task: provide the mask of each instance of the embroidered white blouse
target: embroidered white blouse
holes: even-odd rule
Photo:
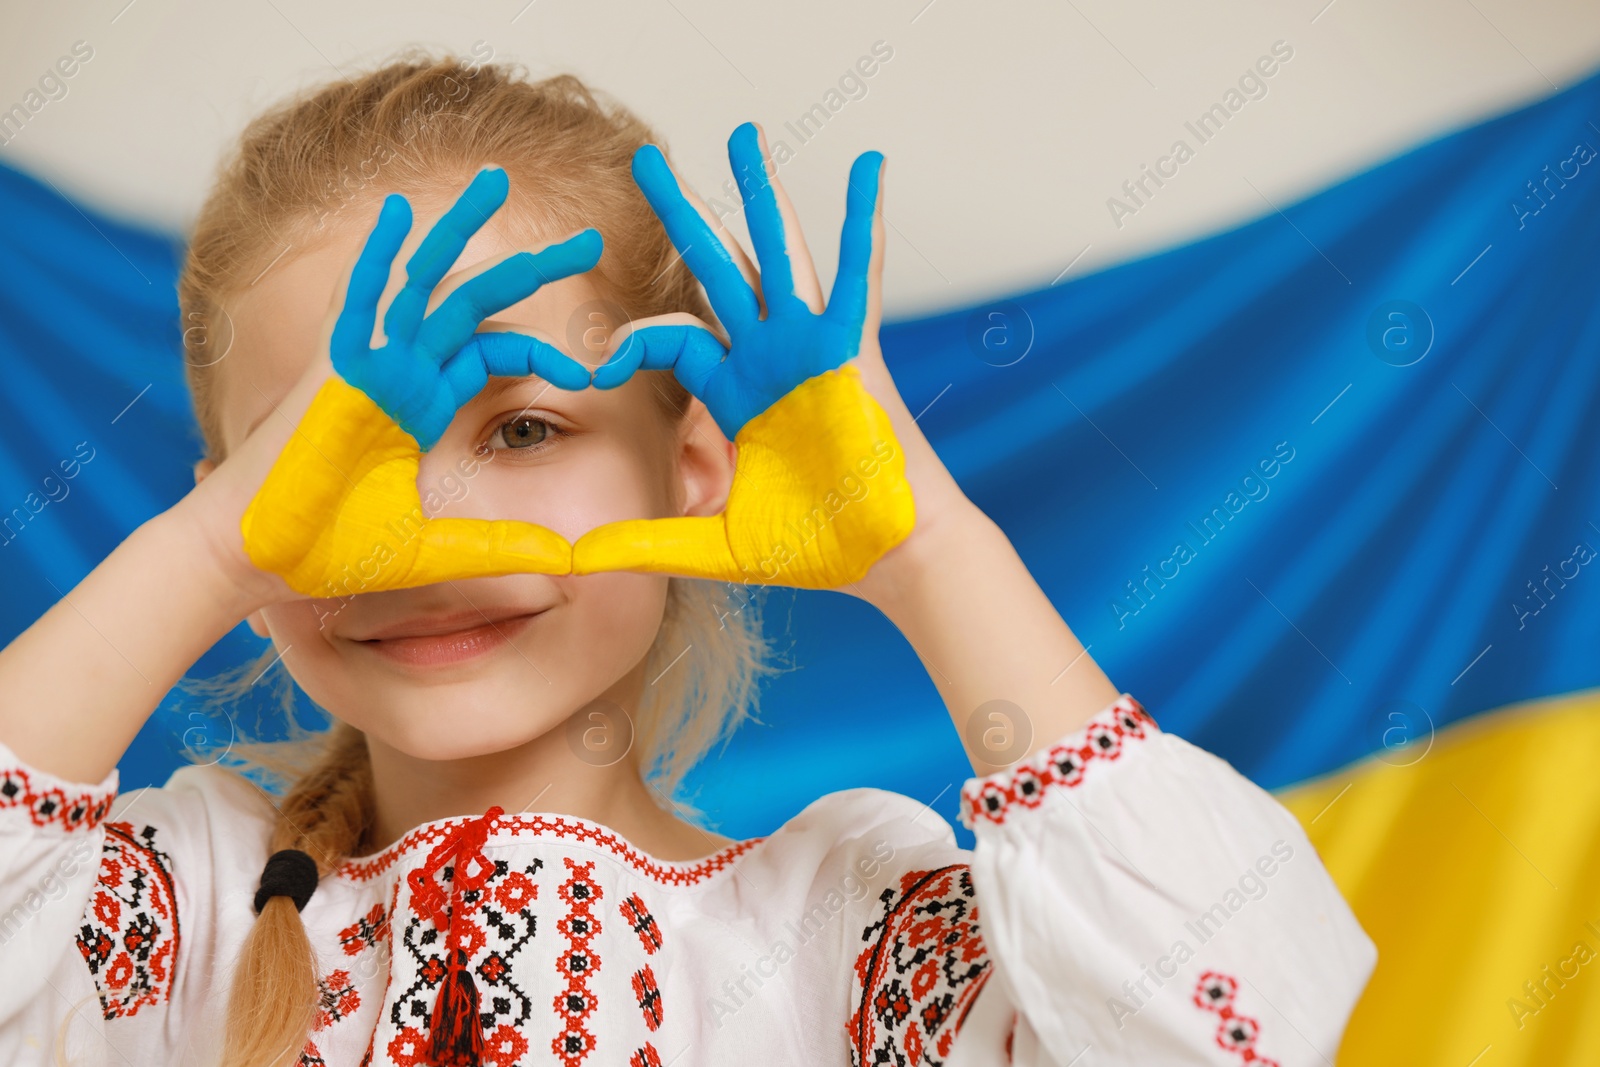
[[[826,794],[767,837],[742,841],[698,862],[659,862],[593,821],[541,813],[438,820],[324,878],[302,913],[323,973],[321,1005],[301,1065],[427,1065],[432,1012],[449,962],[446,935],[463,952],[479,997],[483,1063],[589,1065],[805,1064],[1278,1065],[1331,1063],[1347,1019],[1375,964],[1375,952],[1292,815],[1223,761],[1161,730],[1129,695],[1013,770],[963,783],[961,820],[976,834],[975,850],[959,849],[950,825],[918,800],[872,787]],[[0,1063],[54,1064],[59,1042],[74,1065],[215,1064],[234,960],[248,930],[274,812],[254,788],[219,768],[180,768],[165,787],[117,796],[115,771],[96,787],[62,782],[0,753]]]

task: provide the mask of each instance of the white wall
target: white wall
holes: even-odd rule
[[[868,147],[887,153],[888,311],[897,316],[1051,283],[1075,260],[1069,277],[1251,218],[1437,134],[1569,86],[1600,63],[1600,6],[1589,0],[1142,0],[990,0],[819,0],[809,3],[738,0],[532,0],[439,4],[382,0],[133,0],[23,6],[10,0],[0,41],[0,111],[20,101],[78,40],[94,54],[0,151],[0,160],[47,177],[70,196],[123,215],[181,230],[192,217],[221,149],[249,115],[292,88],[376,63],[400,45],[420,43],[469,52],[477,41],[540,75],[570,70],[616,96],[657,125],[696,188],[710,195],[727,177],[725,138],[738,122],[753,117],[797,151],[782,171],[828,278],[832,269],[849,160]],[[1207,144],[1184,129],[1280,39],[1294,54]],[[879,40],[894,54],[806,145],[784,134],[784,125],[814,105]],[[1106,202],[1182,137],[1197,151],[1136,214],[1115,223]]]

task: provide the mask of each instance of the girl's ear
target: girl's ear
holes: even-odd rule
[[[685,515],[713,516],[721,513],[725,508],[733,480],[737,457],[737,446],[727,439],[702,401],[692,397],[684,419],[679,460],[679,474],[683,482]]]
[[[209,458],[203,458],[194,464],[193,471],[196,486],[203,480],[203,478],[216,469],[217,464]]]

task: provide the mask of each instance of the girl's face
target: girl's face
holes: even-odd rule
[[[661,624],[669,579],[663,575],[617,572],[584,576],[515,575],[272,605],[251,618],[252,628],[271,637],[296,682],[322,707],[377,740],[419,759],[458,759],[506,750],[535,739],[601,698],[634,713],[644,686],[644,661]],[[662,372],[640,372],[616,390],[563,391],[536,379],[496,378],[459,412],[440,442],[420,460],[419,487],[425,515],[518,520],[544,525],[573,542],[592,528],[614,520],[720,512],[731,480],[734,451],[696,400],[685,423],[670,426],[657,397]],[[235,339],[228,356],[214,368],[225,448],[235,447],[303,374],[319,344],[329,302],[366,235],[351,227],[293,258],[285,257],[227,304]],[[539,336],[592,367],[604,334],[590,328],[603,295],[588,275],[558,280],[484,323]],[[404,281],[404,262],[450,201],[414,201],[415,221],[379,311]],[[455,271],[518,249],[492,220],[469,243]]]

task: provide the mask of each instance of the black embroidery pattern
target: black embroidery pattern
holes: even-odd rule
[[[856,960],[851,1000],[857,1005],[847,1023],[852,1066],[942,1064],[977,996],[991,973],[991,962],[980,932],[978,907],[967,864],[957,864],[933,870],[910,871],[901,876],[899,889],[885,889],[881,897],[885,908],[881,918],[863,930],[862,940],[867,943]]]
[[[625,921],[639,938],[642,946],[647,954],[654,954],[662,947],[663,941],[660,929],[655,919],[638,893],[633,893],[618,906]]]
[[[181,939],[169,855],[155,846],[156,828],[146,825],[136,834],[128,822],[107,822],[99,876],[76,941],[96,984],[105,1019],[134,1016],[142,1008],[166,1002],[170,998]]]
[[[514,872],[505,861],[494,861],[494,871],[481,889],[462,893],[463,913],[453,918],[458,942],[467,950],[472,974],[481,995],[481,1025],[492,1043],[505,1027],[513,1031],[526,1025],[531,1016],[531,1000],[513,979],[512,958],[536,935],[537,919],[533,909],[537,894],[536,875],[544,863],[536,858],[527,866]],[[427,1033],[436,992],[447,970],[442,933],[429,918],[413,907],[399,942],[417,965],[417,979],[392,1001],[389,1020],[400,1029],[410,1050]],[[445,867],[446,880],[454,877],[454,867]]]
[[[959,819],[970,830],[982,825],[1004,823],[1008,815],[1021,809],[1038,808],[1047,796],[1082,785],[1093,766],[1118,759],[1133,743],[1149,741],[1161,731],[1140,702],[1125,694],[1079,729],[1046,750],[1040,751],[1010,770],[968,780],[963,786]]]
[[[663,1018],[662,996],[652,968],[647,964],[632,975],[632,985],[636,999],[641,1010],[647,1027],[652,1032],[660,1028]]]
[[[1237,1055],[1242,1063],[1253,1064],[1257,1067],[1278,1067],[1278,1061],[1263,1056],[1255,1050],[1260,1034],[1260,1026],[1256,1019],[1241,1014],[1235,1008],[1238,991],[1238,980],[1228,975],[1208,970],[1201,975],[1192,999],[1195,1005],[1205,1011],[1217,1014],[1220,1018],[1214,1038],[1219,1048]]]
[[[597,1037],[589,1028],[590,1018],[598,1007],[599,999],[590,985],[590,978],[601,970],[602,960],[592,944],[602,931],[602,924],[594,910],[604,893],[594,874],[594,860],[581,863],[563,856],[569,877],[558,886],[558,893],[568,910],[556,924],[558,932],[567,939],[567,946],[555,961],[558,974],[567,986],[557,993],[552,1003],[563,1028],[552,1042],[552,1051],[566,1067],[578,1067],[595,1047]]]
[[[34,825],[41,827],[59,827],[71,831],[93,829],[108,815],[115,796],[115,792],[95,790],[69,794],[59,787],[49,784],[42,774],[39,782],[23,767],[0,768],[0,808],[26,808]]]
[[[389,922],[387,912],[383,904],[377,903],[355,923],[343,929],[340,934],[341,944],[346,955],[355,956],[389,937]]]

